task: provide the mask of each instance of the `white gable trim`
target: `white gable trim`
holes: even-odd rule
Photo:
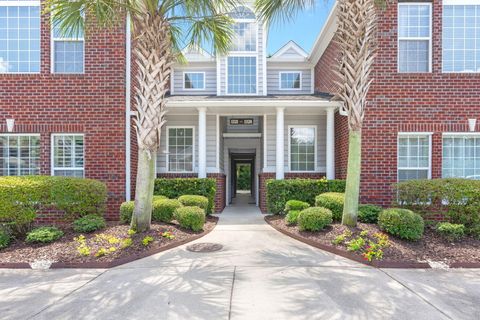
[[[336,1],[325,23],[323,28],[320,32],[315,42],[311,52],[307,60],[314,65],[316,65],[320,59],[333,38],[337,29],[338,24],[337,23],[338,21],[336,13],[338,6]]]
[[[294,41],[290,40],[290,41],[277,51],[269,60],[274,60],[272,61],[279,60],[290,61],[292,60],[296,61],[301,60],[301,61],[305,60],[308,56],[308,53],[297,44]],[[297,53],[299,57],[298,58],[284,57],[284,54],[289,50],[293,50]]]

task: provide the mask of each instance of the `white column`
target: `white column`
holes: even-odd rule
[[[198,146],[198,178],[206,178],[206,121],[206,112],[207,108],[202,108],[198,108],[199,115],[198,116],[198,137],[199,141]]]
[[[326,136],[326,178],[330,180],[335,178],[335,132],[334,123],[335,109],[331,108],[327,110]]]
[[[280,180],[284,179],[284,149],[284,107],[278,107],[276,114],[276,180]]]

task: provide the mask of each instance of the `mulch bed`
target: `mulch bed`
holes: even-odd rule
[[[81,234],[76,233],[68,226],[61,228],[65,234],[61,239],[49,244],[28,244],[21,239],[17,239],[8,247],[0,251],[0,267],[9,268],[29,268],[31,263],[40,260],[47,260],[53,262],[50,268],[108,268],[136,260],[180,245],[198,239],[213,230],[219,218],[208,216],[202,232],[195,232],[183,228],[176,224],[152,223],[151,229],[147,232],[128,236],[129,226],[116,223],[109,223],[106,228],[89,234],[84,234],[90,253],[88,256],[81,256],[77,250],[80,242],[73,240]],[[107,240],[115,238],[122,241],[130,237],[132,241],[131,245],[124,248],[120,247],[123,242],[112,244]],[[116,251],[110,251],[102,256],[94,256],[101,248],[108,249],[115,246]],[[141,242],[147,235],[155,239],[146,246]],[[165,232],[169,232],[175,238],[169,239],[161,235]]]
[[[271,226],[281,232],[308,244],[362,263],[379,267],[395,267],[399,268],[408,267],[429,268],[432,261],[434,263],[439,262],[453,268],[453,267],[480,268],[480,240],[470,237],[466,237],[459,241],[455,242],[451,242],[445,239],[435,232],[432,226],[426,226],[424,236],[421,240],[413,242],[399,239],[389,235],[389,246],[383,249],[383,259],[370,262],[366,261],[360,253],[352,252],[347,251],[345,244],[334,245],[332,241],[338,236],[349,230],[353,233],[353,237],[359,236],[360,232],[364,230],[368,231],[370,239],[372,235],[381,231],[377,225],[373,224],[358,223],[357,228],[349,228],[340,224],[336,223],[322,231],[316,232],[301,232],[297,226],[290,226],[285,223],[283,216],[274,215],[265,217],[265,219]]]

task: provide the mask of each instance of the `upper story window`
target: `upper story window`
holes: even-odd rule
[[[280,72],[280,90],[300,90],[301,88],[301,72]]]
[[[204,90],[205,88],[205,73],[203,72],[184,72],[184,90]]]
[[[398,162],[397,166],[398,174],[398,181],[403,181],[415,179],[427,179],[431,178],[431,135],[422,133],[406,133],[404,134],[400,134],[398,138]]]
[[[257,27],[255,18],[255,14],[249,9],[243,6],[239,6],[230,15],[236,22],[233,27],[234,36],[232,40],[232,46],[231,51],[238,52],[255,52],[257,49],[256,41],[257,43]]]
[[[36,175],[40,174],[40,135],[16,134],[0,134],[0,176]]]
[[[9,0],[7,1],[0,1],[0,73],[40,73],[40,1],[25,1]]]
[[[84,34],[82,30],[76,34],[62,33],[60,29],[60,22],[52,22],[52,65],[53,69],[52,72],[57,73],[84,73]]]
[[[227,94],[256,94],[257,90],[257,61],[256,57],[252,56],[232,56],[228,57],[227,82]]]
[[[432,8],[431,3],[398,3],[398,71],[408,73],[427,72],[431,72],[431,24]]]
[[[443,24],[442,31],[443,35],[442,44],[442,50],[443,72],[480,72],[480,1],[476,0],[471,0],[472,3],[477,5],[454,5],[456,1],[444,1],[443,12]]]

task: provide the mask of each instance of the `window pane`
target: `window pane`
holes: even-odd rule
[[[251,22],[241,22],[233,24],[233,28],[234,36],[232,40],[232,46],[231,51],[241,52],[244,51],[256,51],[256,27],[255,23]]]
[[[428,176],[430,165],[430,140],[429,136],[401,136],[398,140],[398,180],[403,181],[413,179],[426,179]]]
[[[0,135],[0,176],[7,175],[25,175],[40,174],[40,163],[39,159],[40,155],[39,148],[39,136],[21,135]]]
[[[168,152],[168,165],[169,171],[178,172],[188,172],[193,171],[193,128],[168,128],[169,141]]]
[[[399,45],[399,72],[428,72],[429,68],[429,40],[400,40]]]
[[[54,164],[52,168],[54,175],[82,177],[84,177],[84,137],[80,135],[55,135],[53,141],[53,160]]]
[[[444,178],[453,177],[475,179],[480,179],[480,136],[476,137],[466,136],[468,137],[443,137],[442,177]]]
[[[291,171],[315,171],[315,157],[316,131],[314,127],[300,127],[298,128],[290,128],[290,167]]]
[[[204,73],[198,73],[188,72],[184,74],[184,85],[185,89],[205,89],[204,77]]]
[[[256,94],[257,74],[256,57],[228,57],[228,94]]]
[[[288,72],[283,73],[280,73],[280,88],[283,89],[300,89],[301,87],[301,76],[299,72]]]

